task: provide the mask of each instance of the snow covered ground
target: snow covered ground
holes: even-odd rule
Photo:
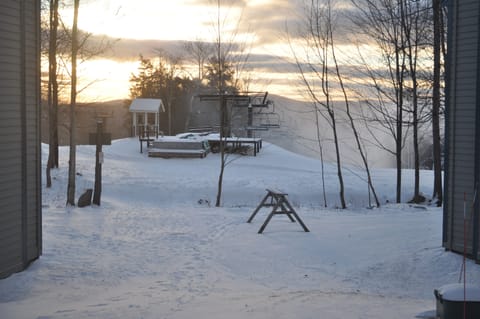
[[[266,142],[257,156],[230,156],[224,179],[224,195],[221,209],[214,207],[220,155],[211,153],[204,159],[168,159],[150,158],[140,153],[137,139],[122,139],[104,148],[102,205],[85,208],[65,208],[68,148],[61,148],[61,168],[53,172],[55,178],[53,188],[43,188],[43,256],[25,271],[0,281],[0,319],[107,318],[340,318],[426,318],[434,315],[435,303],[433,290],[445,284],[458,282],[462,260],[461,256],[446,252],[441,246],[442,210],[431,206],[419,208],[404,204],[387,204],[378,209],[368,209],[368,194],[362,171],[354,168],[345,171],[347,210],[339,210],[336,172],[333,165],[326,165],[326,179],[328,208],[323,208],[320,163],[316,160],[291,153]],[[268,212],[263,209],[250,225],[246,221],[263,196],[267,186],[284,190],[311,232],[306,234],[300,226],[283,216],[275,216],[262,235],[256,234]],[[78,196],[85,188],[93,188],[95,151],[93,146],[79,146],[77,158],[77,182]],[[374,171],[375,184],[383,203],[394,201],[394,171],[386,169]],[[480,266],[467,262],[468,281],[474,283],[480,281]],[[404,199],[411,197],[413,171],[404,174]],[[431,172],[422,172],[422,192],[431,194]]]

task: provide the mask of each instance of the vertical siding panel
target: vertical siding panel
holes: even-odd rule
[[[446,124],[447,128],[446,136],[448,145],[447,156],[446,190],[444,214],[444,246],[448,249],[458,252],[463,252],[464,240],[463,214],[464,210],[464,195],[467,200],[467,253],[477,258],[478,246],[478,216],[473,216],[472,201],[478,175],[478,150],[478,116],[477,105],[479,105],[479,52],[480,48],[479,33],[480,2],[476,0],[453,0],[452,21],[450,28],[448,83],[447,90],[448,99]]]
[[[25,40],[26,64],[25,68],[26,72],[25,83],[26,125],[25,129],[26,153],[26,178],[28,181],[26,191],[27,200],[26,233],[26,240],[28,244],[26,254],[27,262],[39,256],[41,249],[41,221],[39,212],[41,208],[41,201],[39,189],[41,188],[40,177],[40,140],[39,135],[40,129],[39,125],[40,115],[39,109],[40,105],[39,96],[40,79],[39,60],[39,35],[37,26],[40,22],[36,13],[38,9],[36,1],[26,1],[25,12],[25,21],[26,35]]]
[[[19,58],[21,49],[20,32],[20,7],[18,2],[10,1],[3,1],[0,5],[0,13],[2,17],[0,21],[0,43],[2,55],[1,65],[3,71],[4,67],[8,71],[0,73],[0,86],[4,88],[0,105],[2,113],[0,120],[0,152],[2,183],[7,183],[2,203],[1,221],[4,226],[0,235],[0,276],[7,275],[11,272],[20,270],[23,264],[22,253],[22,225],[21,218],[22,204],[21,191],[22,183],[18,177],[22,172],[18,158],[12,158],[7,155],[12,151],[17,155],[21,155],[18,136],[21,136],[21,115],[18,107],[20,103],[20,70],[21,66]],[[16,141],[12,143],[9,136],[17,136]]]
[[[0,75],[0,152],[0,202],[2,206],[0,213],[0,278],[23,269],[41,254],[41,203],[39,113],[39,17],[40,0],[6,0],[0,2],[0,67],[2,71]]]
[[[473,159],[474,164],[475,162],[474,173],[475,180],[474,185],[474,194],[471,200],[473,201],[477,200],[471,206],[471,211],[474,228],[473,235],[474,233],[474,258],[478,261],[480,261],[480,254],[479,250],[480,244],[480,204],[478,201],[478,195],[480,180],[480,98],[477,98],[475,109],[476,113],[475,120],[475,151]],[[477,36],[477,63],[480,63],[478,62],[480,55],[480,7],[477,12],[477,30],[479,30]],[[477,64],[477,86],[476,91],[478,95],[480,91],[480,68]]]

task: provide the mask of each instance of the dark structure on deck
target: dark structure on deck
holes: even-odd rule
[[[40,48],[39,44],[40,34],[40,0],[6,0],[0,2],[0,159],[0,279],[24,269],[32,262],[39,257],[42,251],[41,214],[41,176],[40,119]]]
[[[448,39],[448,54],[446,84],[446,128],[445,195],[443,233],[443,246],[448,250],[463,253],[465,234],[467,243],[466,248],[467,254],[478,262],[480,258],[480,203],[478,194],[480,181],[480,22],[480,0],[450,0],[446,2],[449,18]],[[464,202],[466,207],[466,221],[467,229],[464,233]]]
[[[255,132],[267,131],[270,129],[280,127],[280,119],[279,114],[275,112],[275,105],[273,101],[268,99],[268,92],[239,92],[241,93],[219,95],[217,94],[201,94],[195,97],[192,101],[191,109],[187,125],[187,129],[192,132],[219,131],[222,122],[220,116],[220,101],[223,101],[224,115],[224,131],[225,136],[249,137],[250,138],[255,137]]]

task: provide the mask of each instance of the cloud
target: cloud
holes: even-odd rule
[[[249,4],[246,0],[234,2],[237,4],[241,3],[246,6],[243,9],[242,23],[238,32],[253,32],[258,40],[253,46],[261,44],[286,44],[286,25],[293,31],[289,36],[294,38],[298,35],[293,30],[300,27],[304,16],[304,1],[292,0],[276,0],[272,2],[262,2],[258,4]],[[130,60],[138,60],[140,54],[147,58],[156,56],[155,50],[160,49],[178,57],[186,57],[185,41],[171,40],[152,40],[120,39],[108,53],[107,57],[119,61]],[[273,51],[262,54],[251,54],[248,62],[250,69],[255,69],[278,73],[292,73],[296,71],[296,67],[285,59],[278,57],[282,55],[290,56],[288,47],[284,47],[284,52]],[[342,5],[337,5],[336,36],[336,44],[351,44],[354,32],[349,18],[356,13],[352,7],[341,1]],[[188,5],[199,5],[217,3],[213,0],[187,0]],[[94,39],[101,40],[102,36],[95,36]]]
[[[308,15],[306,8],[310,3],[310,1],[287,0],[274,0],[260,4],[247,4],[243,9],[242,21],[239,25],[239,33],[253,33],[258,39],[257,44],[272,44],[284,41],[287,35],[292,38],[298,38],[301,30],[305,24],[305,20]],[[338,36],[337,43],[349,43],[350,39],[349,35],[353,32],[354,28],[352,27],[351,18],[355,13],[355,9],[351,6],[347,0],[337,0],[334,6],[336,31]]]
[[[160,49],[174,56],[187,59],[185,48],[186,41],[147,40],[125,39],[119,39],[114,45],[112,49],[107,52],[103,57],[119,61],[127,61],[138,60],[140,55],[149,58],[156,56],[156,52]],[[298,72],[298,68],[293,62],[274,54],[263,53],[265,54],[250,54],[247,63],[247,68],[258,72],[275,73],[279,74],[294,73]],[[364,75],[359,74],[359,69],[353,65],[358,64],[358,60],[352,65],[342,63],[341,70],[347,74],[356,74],[357,77],[367,77]],[[96,36],[91,38],[92,41],[105,41],[105,37]],[[304,63],[303,65],[307,70],[308,68]]]
[[[298,21],[297,9],[298,1],[281,0],[277,0],[273,3],[267,3],[260,5],[251,5],[246,7],[244,11],[241,31],[246,32],[253,32],[258,38],[260,43],[265,44],[269,44],[277,42],[284,37],[286,30],[286,24]]]
[[[296,12],[300,1],[296,0],[275,0],[265,1],[258,4],[252,1],[246,0],[222,0],[221,3],[223,10],[222,15],[227,19],[237,19],[237,13],[241,12],[241,17],[239,21],[228,21],[233,25],[238,25],[236,32],[242,34],[255,34],[261,43],[269,43],[276,42],[285,30],[285,22],[296,18],[291,14]],[[216,9],[217,4],[217,0],[187,0],[184,5],[191,6],[207,6]],[[204,27],[211,28],[213,23],[215,23],[215,19],[204,23]],[[235,9],[235,14],[231,11],[228,9]]]
[[[95,36],[90,39],[92,41],[110,40],[114,43],[113,47],[104,54],[104,57],[114,60],[121,61],[136,59],[141,55],[147,58],[155,56],[157,51],[160,50],[164,51],[170,54],[177,55],[184,50],[184,41],[170,40],[149,40],[127,39],[114,39],[103,36]]]

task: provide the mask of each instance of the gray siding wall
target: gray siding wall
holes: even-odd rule
[[[39,41],[39,0],[1,0],[0,5],[0,167],[0,274],[0,279],[14,272],[22,270],[41,254],[41,225],[40,138],[39,134],[40,130]]]
[[[479,146],[477,121],[478,113],[477,108],[480,103],[479,88],[479,32],[480,0],[454,0],[452,4],[449,55],[449,74],[447,92],[448,97],[447,114],[447,143],[448,147],[447,158],[445,220],[447,224],[444,228],[444,246],[448,249],[458,252],[463,252],[464,240],[464,224],[463,220],[464,204],[464,195],[467,200],[467,253],[476,259],[480,257],[478,253],[479,242],[478,233],[478,218],[472,215],[473,211],[471,207],[478,176],[478,167],[477,150]]]

